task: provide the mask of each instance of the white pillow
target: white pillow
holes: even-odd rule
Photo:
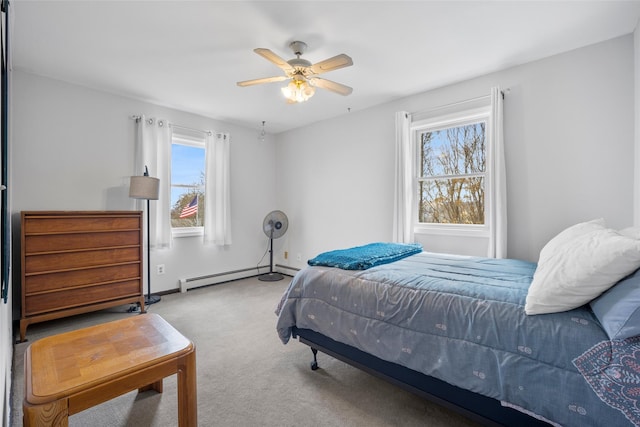
[[[596,230],[600,230],[605,228],[605,223],[603,218],[599,218],[587,222],[579,223],[569,227],[561,232],[553,238],[544,246],[540,252],[539,259],[541,260],[546,259],[553,255],[557,248],[563,245],[581,235]]]
[[[620,234],[613,230],[591,224],[592,230],[569,239],[560,239],[551,247],[552,251],[545,246],[541,252],[541,256],[526,298],[525,310],[526,314],[540,314],[567,311],[585,304],[597,297],[620,280],[640,267],[640,241]]]
[[[627,228],[620,230],[619,233],[628,237],[636,239],[640,239],[640,227],[627,227]]]

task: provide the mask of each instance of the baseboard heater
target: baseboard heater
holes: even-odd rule
[[[279,264],[275,264],[276,270],[281,269],[291,270],[293,273],[294,274],[296,273],[301,269],[297,268]],[[283,274],[289,274],[282,271],[279,271]]]
[[[204,286],[255,276],[260,274],[260,271],[264,271],[269,269],[269,265],[264,266],[252,267],[247,268],[223,272],[207,275],[189,278],[179,279],[179,284],[180,292],[185,293],[188,289],[192,289]],[[297,271],[298,269],[286,266],[276,265],[278,267]],[[292,275],[289,273],[283,272],[281,273]]]

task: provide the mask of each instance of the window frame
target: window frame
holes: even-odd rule
[[[204,136],[200,137],[193,134],[174,129],[172,135],[171,144],[172,150],[174,144],[184,145],[191,147],[202,148],[204,153],[205,163],[206,161],[206,140]],[[171,226],[171,233],[173,238],[191,237],[204,235],[204,226],[194,227],[175,227]],[[173,189],[173,180],[170,173],[169,183],[170,191]],[[171,216],[171,208],[174,207],[170,204],[168,215]],[[173,166],[173,156],[171,159],[171,170]],[[205,176],[205,187],[207,177]],[[205,166],[205,173],[206,175],[206,164]]]
[[[437,115],[412,121],[410,128],[411,141],[414,160],[414,168],[412,188],[413,199],[412,208],[412,220],[414,234],[448,235],[453,236],[488,237],[490,232],[488,219],[491,197],[490,187],[492,180],[492,152],[491,105],[486,105],[479,107],[462,109],[459,111]],[[485,122],[485,150],[484,193],[484,224],[423,223],[418,221],[419,217],[420,182],[423,178],[421,174],[420,155],[420,133],[435,131],[472,124]],[[464,175],[450,175],[454,177]],[[472,176],[478,176],[475,172]]]

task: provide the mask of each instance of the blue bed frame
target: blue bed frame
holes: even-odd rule
[[[313,353],[313,360],[310,368],[314,370],[318,368],[317,353],[319,351],[392,383],[420,396],[457,412],[475,421],[488,426],[549,427],[549,424],[511,408],[502,406],[499,401],[452,385],[440,380],[391,362],[385,361],[351,346],[338,342],[312,330],[293,327],[292,336],[310,347]]]

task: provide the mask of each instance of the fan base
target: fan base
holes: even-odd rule
[[[285,277],[282,275],[283,274],[270,272],[259,276],[257,280],[264,281],[270,281],[268,282],[281,280]]]
[[[152,295],[154,294],[145,296],[145,306],[146,306],[157,303],[157,302],[161,301],[161,297],[158,295]]]

